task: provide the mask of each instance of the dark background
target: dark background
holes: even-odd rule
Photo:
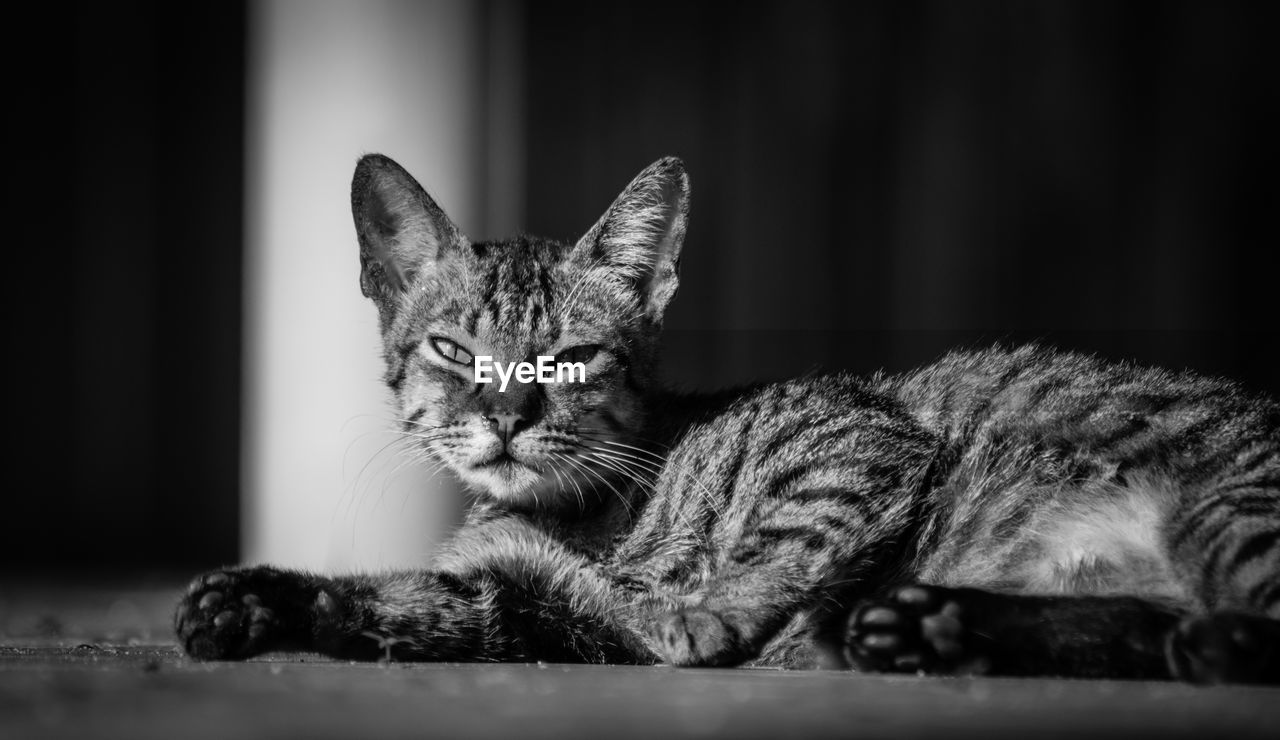
[[[704,388],[823,369],[898,370],[922,363],[957,345],[1036,340],[1104,355],[1235,377],[1254,389],[1280,396],[1274,295],[1275,121],[1262,112],[1277,99],[1262,4],[1207,2],[1010,2],[530,3],[523,11],[528,232],[569,239],[583,232],[643,165],[667,153],[685,158],[695,193],[679,294],[668,315],[669,375],[674,382]],[[238,522],[245,5],[63,7],[31,27],[59,43],[9,65],[17,134],[10,181],[19,260],[7,273],[13,446],[0,570],[204,567],[238,558]]]

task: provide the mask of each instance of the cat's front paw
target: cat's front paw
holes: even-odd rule
[[[1226,613],[1187,617],[1170,633],[1166,645],[1166,655],[1173,677],[1197,683],[1280,683],[1280,621],[1250,615]]]
[[[679,666],[712,666],[735,665],[750,657],[743,644],[739,630],[726,620],[725,615],[700,607],[689,607],[659,615],[654,624],[651,635],[660,656],[667,664]]]
[[[922,672],[944,674],[980,674],[988,672],[991,666],[985,650],[985,640],[967,629],[965,615],[958,593],[943,587],[910,585],[895,588],[883,599],[865,601],[853,610],[847,621],[844,636],[844,657],[856,670],[874,672]]]
[[[215,571],[196,577],[188,587],[175,612],[175,629],[178,640],[188,655],[198,660],[243,659],[272,649],[296,631],[282,619],[280,599],[281,593],[296,590],[297,584],[287,584],[289,574],[263,567]]]

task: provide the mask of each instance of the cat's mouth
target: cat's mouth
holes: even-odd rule
[[[543,471],[529,460],[512,454],[508,451],[503,451],[457,471],[466,483],[501,500],[510,502],[533,501],[544,495],[557,493],[554,489],[547,489],[548,481]]]
[[[479,470],[497,470],[509,468],[515,466],[527,467],[523,462],[519,460],[508,451],[503,451],[491,458],[482,462],[476,464],[472,467]]]
[[[497,473],[502,475],[517,473],[524,471],[536,471],[539,467],[526,457],[516,455],[508,448],[484,460],[471,465],[472,469],[478,472]]]

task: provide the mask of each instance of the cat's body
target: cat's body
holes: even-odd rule
[[[1173,677],[1201,680],[1280,681],[1280,409],[1223,381],[1120,365],[1034,347],[953,354],[919,371],[896,377],[816,376],[710,396],[681,396],[655,387],[652,374],[660,317],[675,288],[689,186],[678,160],[662,160],[638,176],[589,234],[574,246],[530,238],[471,246],[403,169],[373,155],[357,168],[352,201],[362,248],[362,287],[378,303],[389,372],[405,432],[483,495],[430,570],[337,578],[260,568],[229,569],[197,578],[178,610],[178,635],[194,657],[237,657],[293,646],[349,657],[451,660],[543,660],[805,667],[844,664],[867,670]],[[468,374],[478,353],[513,362],[543,353],[585,362],[590,376],[582,385],[480,385]]]

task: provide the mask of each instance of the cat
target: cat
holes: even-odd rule
[[[241,659],[272,650],[311,650],[351,659],[592,662],[716,666],[841,667],[863,671],[1146,678],[1254,682],[1280,682],[1280,408],[1229,382],[1100,360],[1038,346],[959,351],[913,373],[862,378],[842,372],[698,396],[668,392],[654,380],[663,315],[677,288],[691,189],[682,161],[665,157],[638,174],[584,237],[572,244],[527,236],[472,244],[406,170],[384,155],[360,158],[351,186],[363,291],[376,306],[399,429],[478,493],[463,525],[429,569],[333,577],[266,566],[227,568],[196,577],[177,606],[178,641],[195,659]],[[477,355],[507,364],[543,356],[583,364],[585,382],[482,384],[473,375]]]

